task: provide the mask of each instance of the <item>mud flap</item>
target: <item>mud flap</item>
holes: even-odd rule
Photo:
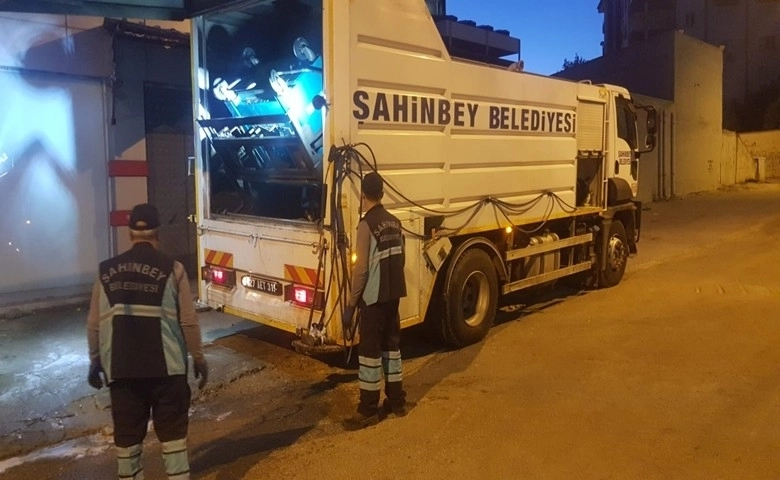
[[[640,231],[642,208],[642,203],[639,201],[632,201],[635,207],[635,209],[628,215],[624,219],[624,224],[626,231],[626,235],[630,254],[637,254],[638,252],[637,244],[640,236]]]
[[[635,232],[634,243],[638,243],[640,238],[641,227],[642,211],[642,202],[637,200],[632,201],[636,207],[636,210],[634,214],[635,224]]]

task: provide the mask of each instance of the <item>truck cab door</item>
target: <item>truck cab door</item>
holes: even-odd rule
[[[615,111],[616,115],[615,122],[617,128],[612,170],[615,177],[625,180],[628,184],[634,197],[638,194],[638,182],[639,156],[637,152],[637,139],[636,116],[629,100],[618,94],[615,98]]]

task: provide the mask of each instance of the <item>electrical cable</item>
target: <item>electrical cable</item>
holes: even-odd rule
[[[472,205],[456,210],[444,211],[432,209],[416,202],[410,199],[404,195],[393,186],[386,182],[384,183],[398,196],[410,204],[422,210],[439,215],[448,216],[452,216],[466,212],[476,207],[482,200],[479,201]],[[357,144],[360,145],[366,145],[371,153],[374,165],[372,165],[364,155],[355,148],[356,145],[347,145],[338,148],[346,149],[352,152],[357,156],[377,174],[379,170],[375,167],[376,163],[376,159],[371,149],[365,144]]]
[[[488,198],[485,198],[476,205],[476,207],[472,213],[466,220],[463,224],[456,228],[443,228],[439,231],[446,231],[451,232],[450,235],[456,235],[467,226],[469,225],[474,218],[482,209],[485,204],[490,202]]]
[[[353,188],[358,187],[356,180],[362,182],[364,166],[378,174],[378,163],[372,148],[367,143],[349,144],[334,148],[334,152],[329,158],[330,165],[326,172],[326,178],[332,173],[333,186],[330,197],[334,246],[331,250],[330,264],[331,268],[329,284],[325,294],[326,305],[329,300],[333,283],[338,292],[335,302],[336,307],[326,320],[324,310],[321,316],[320,326],[323,331],[332,320],[337,310],[343,315],[349,302],[346,293],[351,286],[350,258],[348,256],[348,237],[345,227],[345,219],[340,204],[345,182],[349,181]],[[469,214],[463,223],[453,228],[447,227],[437,230],[447,236],[453,236],[458,234],[470,224],[486,205],[491,205],[516,229],[527,234],[533,234],[544,228],[555,210],[556,205],[569,213],[577,210],[553,192],[545,192],[528,201],[517,203],[511,203],[488,196],[462,208],[447,211],[431,208],[413,201],[389,183],[384,182],[388,189],[401,199],[420,210],[447,218]],[[548,200],[542,219],[538,226],[531,230],[526,230],[514,224],[511,215],[522,215],[537,207],[544,198]],[[351,357],[355,335],[360,323],[360,315],[358,311],[349,331],[342,331],[347,363]],[[429,238],[403,227],[402,231],[415,238],[423,240]],[[362,147],[369,151],[370,160],[358,149]],[[362,201],[358,208],[358,215],[362,218]]]
[[[549,196],[550,200],[545,208],[545,213],[540,224],[536,228],[532,230],[526,230],[518,226],[513,223],[508,215],[501,206],[496,205],[500,212],[514,228],[526,234],[531,234],[536,233],[542,229],[546,224],[552,214],[554,210],[554,200]]]
[[[335,314],[337,308],[343,317],[346,308],[346,304],[349,300],[345,299],[350,279],[350,274],[347,255],[347,239],[344,218],[339,203],[343,190],[344,181],[350,177],[351,168],[350,161],[350,152],[344,149],[337,149],[338,154],[335,158],[335,166],[333,174],[334,182],[333,194],[331,198],[331,207],[334,220],[334,235],[336,239],[331,259],[332,271],[336,277],[338,295],[335,301],[336,308],[323,326],[327,326]],[[354,333],[342,330],[343,342],[346,353],[345,362],[349,362],[354,344]],[[360,172],[360,161],[357,161]],[[350,345],[346,346],[349,341]]]
[[[573,213],[577,211],[577,208],[570,205],[561,198],[556,194],[553,193],[552,195],[561,207],[566,213]]]
[[[316,300],[316,294],[319,289],[319,281],[325,259],[325,252],[323,248],[322,236],[319,243],[320,249],[318,256],[318,265],[315,280],[314,292],[315,292],[309,311],[308,324],[307,328],[310,332],[313,324],[314,313]]]
[[[399,197],[420,210],[439,215],[448,218],[463,214],[467,212],[472,211],[466,223],[455,228],[443,228],[438,231],[447,233],[447,235],[455,235],[464,229],[468,224],[485,205],[487,203],[492,203],[510,223],[514,227],[526,233],[533,233],[539,231],[546,223],[554,210],[555,202],[568,214],[577,210],[554,193],[547,191],[528,201],[519,203],[512,203],[490,197],[486,197],[468,206],[455,210],[442,211],[425,206],[410,199],[389,183],[385,182],[389,189]],[[365,164],[374,171],[378,173],[376,157],[371,147],[365,143],[359,143],[354,145],[346,144],[337,148],[342,156],[346,156],[355,162],[359,167]],[[520,215],[526,213],[536,206],[543,198],[547,198],[551,200],[545,208],[545,213],[541,224],[536,228],[530,231],[525,230],[511,222],[510,215]],[[423,240],[429,238],[402,227],[403,231],[415,238]],[[371,161],[357,148],[365,147],[371,155]],[[347,175],[357,174],[362,179],[362,169],[356,173],[349,167]]]

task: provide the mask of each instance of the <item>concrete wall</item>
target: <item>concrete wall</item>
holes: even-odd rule
[[[615,54],[603,57],[556,74],[558,76],[575,80],[589,79],[596,83],[610,83],[624,86],[633,93],[674,102],[663,106],[669,124],[664,146],[657,153],[658,170],[643,174],[643,179],[655,176],[651,194],[646,181],[640,181],[641,198],[664,198],[717,188],[721,178],[720,163],[722,148],[722,131],[723,53],[721,49],[675,31],[661,35],[649,41],[626,48]]]
[[[15,275],[0,276],[0,310],[86,294],[94,280],[97,263],[126,245],[127,232],[111,232],[112,210],[147,201],[147,179],[142,177],[110,178],[114,160],[146,160],[144,109],[144,84],[151,83],[190,86],[189,49],[168,48],[141,41],[115,38],[103,27],[104,19],[78,16],[0,13],[0,32],[4,33],[0,47],[0,87],[4,94],[0,112],[0,155],[13,159],[13,167],[8,172],[8,160],[0,171],[0,202],[9,207],[0,211],[0,264]],[[189,24],[185,22],[146,22],[147,26],[189,32]]]
[[[675,35],[670,32],[655,39],[651,42],[635,45],[616,52],[573,67],[553,75],[559,77],[574,80],[590,80],[594,83],[609,83],[627,87],[633,93],[666,100],[674,100],[675,89],[674,84],[674,49]]]
[[[737,170],[738,166],[737,157],[737,142],[738,138],[736,132],[724,130],[721,145],[720,170],[720,185],[725,186],[741,183],[737,181]]]
[[[0,32],[3,32],[3,39],[0,43],[0,66],[22,68],[26,70],[102,78],[110,76],[112,69],[110,35],[102,27],[103,18],[54,15],[17,14],[0,11]]]
[[[735,149],[736,164],[735,173],[736,183],[743,183],[757,180],[757,171],[755,158],[749,148],[740,135],[737,135]]]
[[[649,105],[655,107],[658,117],[658,131],[656,148],[652,152],[641,155],[639,163],[639,189],[637,197],[640,201],[647,202],[670,198],[671,193],[670,174],[670,167],[672,147],[672,121],[674,114],[674,103],[669,101],[635,94],[633,98],[636,103],[642,105]]]
[[[77,77],[104,83],[106,96],[102,105],[89,104],[99,109],[100,116],[107,114],[101,129],[91,133],[107,136],[108,148],[99,149],[103,172],[91,187],[105,202],[107,195],[109,207],[112,223],[134,205],[148,201],[147,180],[146,176],[126,176],[107,178],[106,165],[113,160],[143,161],[147,160],[144,117],[144,84],[149,83],[190,87],[189,49],[170,48],[140,40],[112,36],[103,26],[104,18],[56,15],[0,13],[0,30],[4,35],[4,41],[0,43],[0,67],[21,72],[42,72]],[[110,236],[110,252],[116,253],[129,247],[128,234],[124,226],[101,232],[100,236]],[[163,31],[168,30],[189,33],[189,22],[145,21],[133,20]],[[108,222],[108,213],[103,213],[104,220]],[[116,81],[108,81],[114,74]],[[79,123],[74,116],[73,123]]]
[[[604,35],[605,53],[612,51],[606,47],[615,48],[613,36],[615,32],[626,31],[638,36],[643,42],[656,29],[668,30],[683,29],[686,34],[703,40],[713,45],[725,47],[724,58],[724,100],[727,106],[744,102],[746,95],[780,76],[780,64],[777,60],[777,43],[780,39],[777,26],[780,21],[780,3],[776,0],[745,0],[723,1],[699,0],[678,0],[666,3],[666,8],[647,8],[653,6],[658,7],[660,2],[653,0],[647,3],[634,2],[629,16],[617,17],[609,12],[616,7],[617,1],[602,1],[604,13]]]
[[[715,189],[719,186],[722,129],[723,63],[723,53],[721,49],[675,31],[675,109],[674,132],[675,138],[673,168],[673,193],[679,195]]]
[[[4,92],[0,106],[0,155],[9,158],[0,172],[0,200],[4,207],[0,212],[0,264],[7,275],[0,276],[0,308],[45,298],[86,293],[95,277],[97,262],[109,253],[107,165],[106,82],[112,71],[110,36],[102,27],[102,19],[48,15],[15,14],[1,13],[0,18],[0,91]]]
[[[748,155],[753,158],[758,157],[765,157],[765,170],[766,178],[780,178],[780,130],[772,130],[769,131],[740,133],[739,136]]]
[[[720,186],[732,185],[757,180],[757,163],[754,155],[740,134],[732,131],[723,130],[722,143],[720,162],[719,168],[720,172]]]

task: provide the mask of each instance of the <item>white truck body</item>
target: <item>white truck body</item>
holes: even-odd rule
[[[637,193],[637,149],[636,119],[628,91],[619,87],[570,82],[451,57],[424,0],[302,0],[307,24],[322,22],[321,51],[296,38],[296,53],[305,65],[270,71],[271,96],[254,81],[242,90],[239,79],[209,69],[219,51],[210,40],[217,28],[242,39],[241,29],[272,10],[270,2],[259,0],[255,8],[213,13],[193,20],[193,37],[199,128],[203,133],[198,149],[198,211],[201,300],[224,311],[316,339],[317,346],[344,345],[339,318],[347,284],[344,278],[359,216],[359,174],[376,168],[386,181],[384,205],[402,220],[406,229],[406,296],[400,304],[402,326],[415,325],[434,315],[441,322],[461,322],[436,303],[456,291],[465,298],[469,280],[457,281],[458,275],[475,278],[476,304],[463,308],[484,311],[463,326],[480,332],[463,336],[450,329],[444,340],[457,345],[471,343],[485,335],[484,322],[491,323],[497,295],[588,271],[598,278],[616,252],[622,259],[617,282],[638,236],[639,210],[631,197]],[[455,266],[470,248],[479,248],[491,258],[496,271],[465,276]],[[305,202],[320,194],[319,213],[281,218],[268,204],[286,205],[300,191]],[[615,243],[598,233],[616,218],[622,218],[622,242]],[[233,176],[234,186],[217,200],[215,177]],[[231,117],[224,121],[214,119],[215,96],[229,106]],[[271,170],[271,152],[277,152],[292,168]],[[279,117],[280,103],[290,122],[268,125]],[[270,142],[300,142],[282,151]],[[289,104],[291,97],[305,95],[299,106]],[[255,67],[261,60],[249,61],[244,48],[244,64]],[[275,197],[262,193],[273,188],[281,189]],[[344,172],[341,184],[334,172]]]

